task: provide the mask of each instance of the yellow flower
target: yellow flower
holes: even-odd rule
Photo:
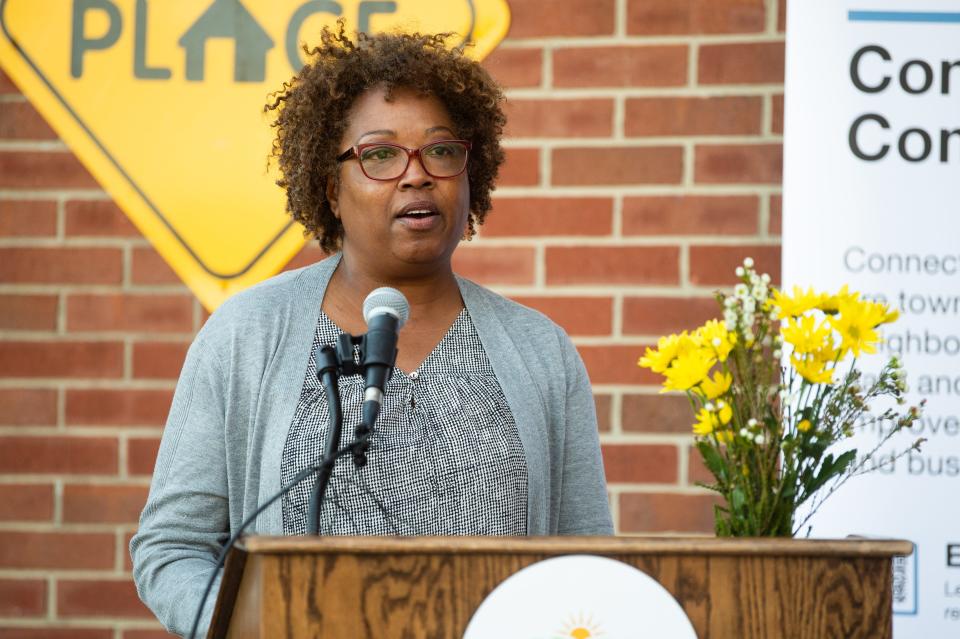
[[[813,288],[808,288],[806,292],[802,290],[799,286],[793,286],[793,296],[786,295],[780,290],[774,289],[773,294],[773,301],[779,309],[778,318],[782,319],[801,315],[810,310],[817,308],[824,296],[814,292]]]
[[[662,392],[670,390],[685,391],[700,383],[709,373],[710,368],[716,363],[716,359],[711,351],[701,348],[696,348],[680,354],[663,373],[666,378],[663,385],[664,388]]]
[[[719,425],[719,421],[715,413],[709,411],[705,408],[701,408],[696,417],[697,421],[693,426],[693,433],[700,436],[710,435]]]
[[[736,333],[728,331],[724,323],[715,319],[709,321],[703,326],[697,329],[695,337],[700,339],[704,346],[712,349],[720,362],[725,362],[736,341]]]
[[[732,418],[732,408],[726,402],[720,401],[718,404],[718,409],[717,414],[722,425],[728,425]]]
[[[817,326],[814,316],[804,316],[799,319],[792,317],[787,320],[787,325],[781,328],[781,334],[784,340],[793,346],[795,351],[803,354],[819,352],[832,347],[833,341],[833,335],[829,324],[824,322]]]
[[[871,353],[876,353],[876,345],[881,340],[876,328],[880,325],[891,315],[887,305],[858,299],[848,299],[839,301],[838,308],[839,316],[830,318],[831,325],[840,333],[842,341],[841,346],[842,353],[852,352],[855,356],[859,356],[862,352]]]
[[[813,384],[833,384],[833,367],[827,368],[827,365],[834,363],[832,358],[822,358],[814,356],[808,356],[803,359],[798,358],[796,354],[792,354],[790,358],[791,363],[796,370],[804,379]]]
[[[732,374],[720,371],[716,371],[712,378],[708,377],[701,382],[700,387],[706,399],[711,400],[715,399],[726,393],[732,383]]]
[[[797,428],[800,432],[805,433],[809,431],[812,427],[810,420],[805,419],[798,422]]]
[[[840,301],[847,301],[856,300],[860,297],[858,292],[850,292],[848,285],[844,285],[837,294],[831,296],[824,294],[821,302],[817,308],[826,313],[831,314],[838,312]]]
[[[641,367],[648,368],[657,373],[663,373],[678,356],[697,347],[697,342],[685,331],[679,335],[673,334],[659,339],[656,350],[647,348],[644,355],[637,364]]]

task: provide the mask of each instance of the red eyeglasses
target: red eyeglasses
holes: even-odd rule
[[[453,178],[463,173],[466,168],[471,142],[463,140],[440,140],[415,149],[408,148],[400,145],[379,142],[355,145],[336,158],[338,163],[356,157],[359,161],[362,172],[370,179],[382,181],[390,181],[398,178],[406,172],[411,158],[417,157],[427,174],[435,178]]]

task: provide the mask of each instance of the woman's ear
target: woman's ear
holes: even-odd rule
[[[339,187],[339,181],[337,177],[327,177],[326,190],[326,197],[333,213],[336,218],[339,219],[338,203]]]

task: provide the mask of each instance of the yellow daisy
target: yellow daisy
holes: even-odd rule
[[[736,341],[736,333],[728,331],[724,323],[715,319],[709,321],[697,330],[695,336],[699,338],[704,346],[712,349],[720,362],[725,362]]]
[[[803,359],[798,358],[796,354],[792,354],[790,358],[791,363],[795,369],[804,379],[813,384],[833,384],[833,366],[827,367],[834,362],[832,359],[826,359],[814,356],[809,356]]]
[[[731,373],[725,373],[721,371],[716,371],[712,378],[708,377],[701,381],[700,388],[704,396],[707,400],[713,400],[723,395],[730,388],[733,379]]]
[[[838,315],[830,318],[831,325],[841,334],[841,349],[844,353],[851,352],[857,357],[863,352],[870,353],[876,353],[876,345],[881,341],[877,329],[891,313],[885,304],[859,300],[841,300],[838,305]]]
[[[788,318],[786,326],[781,328],[781,334],[785,342],[791,344],[796,352],[807,354],[822,351],[833,346],[833,334],[829,323],[823,322],[818,325],[815,317],[809,315],[798,318],[792,317]]]
[[[663,385],[663,391],[673,390],[680,391],[687,391],[707,377],[712,366],[716,363],[716,359],[712,352],[706,349],[698,348],[680,354],[663,373],[666,379]]]
[[[801,315],[810,310],[817,308],[824,296],[815,292],[812,287],[804,291],[798,286],[794,286],[792,297],[777,289],[773,289],[773,302],[779,309],[778,318],[782,319]]]

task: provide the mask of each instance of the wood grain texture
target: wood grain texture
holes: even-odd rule
[[[607,556],[634,566],[658,581],[677,599],[690,618],[700,639],[832,639],[884,639],[892,636],[890,557],[910,549],[909,543],[885,541],[734,540],[694,539],[647,540],[615,538],[522,540],[510,539],[257,538],[246,540],[239,552],[248,554],[228,637],[399,639],[461,637],[474,611],[496,586],[522,568],[553,556],[584,553]],[[229,602],[222,602],[218,614],[229,614]],[[224,583],[237,579],[236,571],[224,577]]]

